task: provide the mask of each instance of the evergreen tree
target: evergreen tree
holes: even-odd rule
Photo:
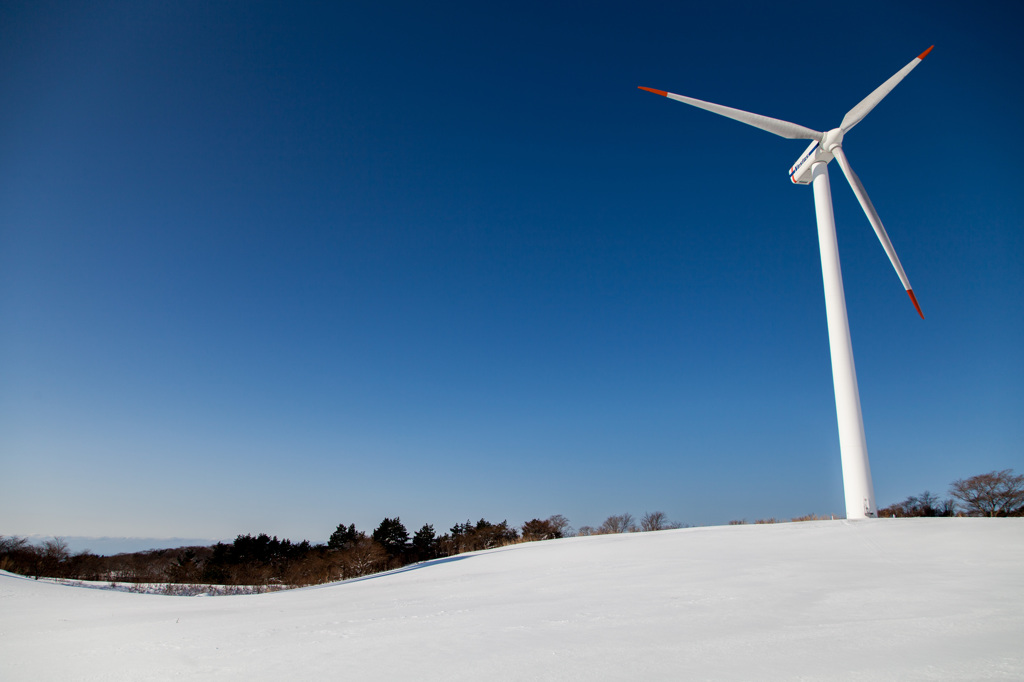
[[[473,530],[473,525],[468,521],[464,524],[456,523],[450,530],[451,535],[456,538],[458,538],[470,534]]]
[[[428,560],[436,557],[436,538],[434,529],[431,524],[425,524],[422,528],[416,532],[412,540],[412,544],[418,560]]]
[[[391,558],[398,557],[402,555],[409,540],[409,535],[406,528],[400,521],[400,516],[393,519],[385,518],[373,533],[372,538],[382,546]]]
[[[522,527],[522,536],[525,540],[534,541],[552,539],[561,537],[560,531],[550,521],[537,519],[536,518],[524,523]]]
[[[355,529],[354,524],[350,524],[347,528],[342,522],[330,537],[328,543],[328,548],[342,550],[351,547],[363,534]]]

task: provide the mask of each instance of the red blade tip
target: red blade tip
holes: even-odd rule
[[[931,52],[934,47],[934,45],[932,45],[926,50],[918,56],[918,59],[922,59],[922,60]]]
[[[925,319],[917,300],[915,295],[912,289],[908,289],[907,292],[914,306],[922,319]]]
[[[662,96],[667,96],[668,93],[666,91],[660,90],[655,89],[642,86],[638,86],[639,89],[643,90]]]

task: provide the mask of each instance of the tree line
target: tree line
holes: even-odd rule
[[[1012,469],[1005,469],[956,480],[950,485],[948,498],[940,498],[927,490],[922,493],[878,510],[879,517],[888,518],[913,517],[950,517],[954,516],[999,517],[1024,516],[1024,475],[1015,475]]]
[[[429,523],[411,534],[399,517],[384,519],[370,534],[356,529],[355,524],[339,524],[325,544],[312,544],[306,540],[295,543],[262,533],[255,535],[239,535],[230,543],[99,556],[87,551],[72,554],[64,541],[56,537],[37,546],[18,536],[0,536],[0,569],[29,576],[112,582],[284,586],[301,586],[354,578],[419,562],[517,543],[580,536],[662,530],[682,527],[659,511],[645,513],[638,521],[629,513],[609,516],[599,527],[583,526],[575,531],[565,517],[557,514],[546,519],[532,519],[515,528],[505,520],[495,524],[484,519],[457,523],[440,536]],[[940,498],[927,491],[879,510],[879,517],[971,516],[1024,516],[1024,476],[1007,469],[953,481],[947,498]],[[793,521],[824,518],[810,515]],[[774,523],[777,519],[766,519],[757,523]]]
[[[0,536],[0,569],[25,575],[89,581],[231,585],[301,586],[355,578],[424,561],[523,542],[532,542],[568,537],[578,534],[563,515],[555,515],[545,519],[534,518],[515,528],[505,520],[495,524],[485,519],[456,524],[439,536],[430,523],[411,534],[399,517],[384,519],[370,534],[356,529],[355,524],[339,524],[325,544],[311,544],[307,539],[297,543],[263,533],[239,535],[230,543],[99,556],[87,551],[71,554],[66,542],[56,537],[37,546],[18,536]],[[609,517],[598,529],[585,526],[578,532],[583,535],[674,528],[663,512],[652,512],[644,515],[638,528],[630,514]]]

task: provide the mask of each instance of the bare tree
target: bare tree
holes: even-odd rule
[[[29,543],[27,539],[19,536],[0,536],[0,570],[7,570],[17,573],[27,574],[35,572],[40,560],[40,550]]]
[[[597,530],[597,534],[610,534],[630,532],[635,532],[637,529],[632,515],[628,513],[618,515],[614,515],[607,518]]]
[[[51,558],[56,561],[65,561],[70,555],[68,544],[63,538],[55,537],[44,542],[43,547],[44,554],[47,558]]]
[[[915,517],[940,517],[953,516],[955,512],[955,505],[952,499],[941,499],[927,490],[919,496],[911,496],[902,502],[898,502],[878,510],[878,516],[882,518]]]
[[[1024,513],[1024,475],[1014,475],[1012,469],[1006,469],[957,480],[951,485],[950,494],[959,502],[969,516],[986,516],[990,517],[1019,515]]]
[[[0,535],[0,552],[4,552],[4,553],[22,550],[29,546],[29,541],[25,538],[17,536],[4,536]]]
[[[670,526],[667,516],[664,512],[658,511],[646,512],[641,519],[640,528],[643,531],[657,531],[665,529]]]
[[[570,537],[574,535],[574,531],[568,519],[564,516],[560,514],[555,514],[547,519],[548,524],[549,523],[553,525],[558,533],[558,537]]]
[[[386,566],[388,559],[387,553],[382,545],[370,538],[364,537],[356,541],[354,545],[340,553],[343,565],[344,578],[357,577],[383,570]]]
[[[42,558],[41,565],[46,575],[54,577],[66,577],[67,562],[70,556],[70,551],[67,543],[63,538],[55,537],[53,539],[45,541],[42,548]]]

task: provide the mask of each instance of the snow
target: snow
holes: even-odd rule
[[[261,594],[291,588],[285,585],[229,585],[193,583],[142,583],[45,578],[38,578],[42,581],[62,585],[98,589],[111,590],[141,594],[154,594],[180,596],[215,596],[253,594]]]
[[[849,522],[836,521],[702,528],[529,543],[449,558],[348,582],[269,594],[215,597],[174,597],[77,588],[0,573],[0,680],[298,679],[557,680],[695,679],[736,680],[1024,680],[1024,519],[906,519]]]

